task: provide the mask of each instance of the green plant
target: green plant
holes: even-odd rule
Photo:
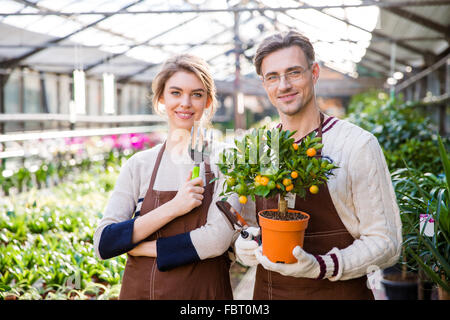
[[[440,137],[438,137],[438,143],[440,158],[445,174],[441,179],[432,174],[424,174],[417,170],[410,168],[403,170],[407,175],[408,180],[395,180],[403,186],[396,185],[396,189],[400,197],[400,205],[402,216],[405,254],[408,254],[417,265],[417,268],[421,268],[432,281],[439,285],[448,292],[450,292],[450,240],[450,217],[449,213],[450,195],[450,189],[449,185],[450,177],[450,164],[446,150]],[[425,228],[429,221],[434,221],[434,228],[432,237],[424,234]],[[420,213],[427,212],[432,220],[427,219],[424,226],[420,228]]]
[[[3,198],[0,204],[0,299],[113,299],[117,297],[126,260],[124,256],[102,261],[95,257],[93,242],[93,234],[118,174],[119,164],[110,164],[108,172],[104,170],[102,164],[91,165],[90,172],[83,172],[71,183],[64,182],[48,190],[32,189],[12,197]]]
[[[293,136],[296,132],[284,131],[279,128],[268,130],[264,128],[255,129],[243,136],[242,140],[235,139],[235,147],[224,150],[220,156],[219,168],[226,178],[224,185],[224,192],[220,195],[238,194],[244,203],[249,195],[254,201],[256,196],[269,198],[279,195],[279,212],[281,217],[285,217],[287,209],[286,195],[290,192],[305,198],[308,189],[313,186],[318,186],[326,182],[333,169],[338,167],[324,158],[315,155],[318,149],[322,149],[321,138],[312,133],[306,137],[298,144],[294,143]],[[312,151],[309,156],[306,154]]]
[[[428,117],[424,115],[416,105],[411,103],[404,103],[401,98],[389,99],[388,95],[382,92],[376,91],[372,91],[353,96],[349,105],[348,120],[374,134],[383,150],[389,168],[392,172],[397,169],[404,168],[404,159],[408,166],[414,168],[427,172],[431,172],[436,174],[442,172],[442,164],[435,155],[438,154],[436,129],[436,125]],[[444,139],[443,143],[448,146],[448,139]]]

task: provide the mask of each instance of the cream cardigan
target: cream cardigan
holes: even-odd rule
[[[373,271],[377,267],[381,269],[394,265],[398,260],[401,251],[402,235],[402,228],[398,205],[385,158],[377,140],[372,134],[345,120],[340,120],[333,118],[323,127],[323,144],[322,155],[331,158],[340,168],[335,169],[327,184],[334,205],[344,225],[355,240],[352,245],[340,250],[333,250],[339,261],[339,272],[331,281],[351,279],[365,275]],[[243,214],[247,220],[251,220],[253,225],[255,224],[255,204],[249,201],[244,208]]]

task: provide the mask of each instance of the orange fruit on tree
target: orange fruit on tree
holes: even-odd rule
[[[316,149],[312,148],[308,148],[306,152],[307,156],[312,157],[314,157],[315,156],[317,152],[316,153]]]
[[[294,186],[295,185],[291,184],[287,186],[286,187],[286,191],[290,192],[294,187]]]
[[[315,194],[316,194],[320,191],[319,190],[318,186],[314,185],[312,185],[309,189],[310,193]]]
[[[247,197],[243,195],[239,197],[239,201],[241,204],[245,204],[247,201]]]
[[[294,180],[295,179],[298,177],[298,172],[294,171],[292,173],[291,171],[291,176]]]
[[[276,186],[277,189],[281,189],[281,185],[277,183]]]
[[[293,142],[292,146],[295,151],[297,151],[299,148],[298,144],[294,143]]]
[[[261,176],[259,175],[257,175],[254,180],[256,181],[254,182],[259,182],[260,183]]]
[[[264,177],[261,177],[260,181],[261,185],[266,186],[269,182],[270,181],[268,177],[262,176]]]
[[[292,184],[292,180],[288,178],[284,178],[282,182],[284,186],[287,186]]]

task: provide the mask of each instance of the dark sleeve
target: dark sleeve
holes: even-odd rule
[[[167,271],[178,266],[199,261],[200,259],[190,237],[190,232],[185,232],[187,233],[179,234],[174,236],[162,238],[157,239],[156,245],[157,253],[157,266],[160,271]]]
[[[120,255],[129,251],[134,248],[137,244],[132,244],[132,238],[135,218],[121,222],[111,224],[105,227],[102,232],[99,243],[99,253],[102,259],[108,259]]]

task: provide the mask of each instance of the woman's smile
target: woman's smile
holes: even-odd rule
[[[194,116],[194,112],[186,111],[175,111],[175,113],[179,119],[186,120],[190,119]]]

